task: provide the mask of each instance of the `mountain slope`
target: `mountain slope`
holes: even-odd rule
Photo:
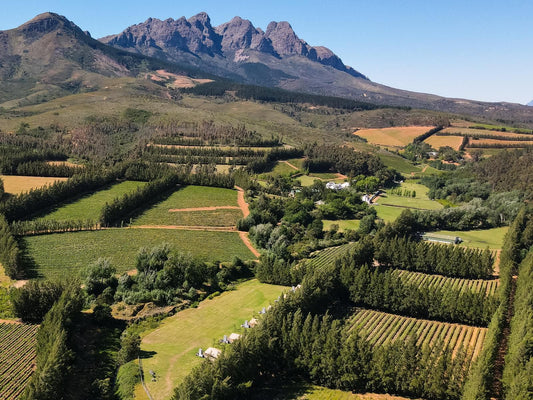
[[[0,32],[0,104],[10,100],[16,104],[41,102],[63,95],[81,91],[95,90],[102,78],[109,77],[134,76],[143,70],[150,70],[158,68],[165,68],[180,72],[183,68],[156,60],[152,60],[142,55],[137,55],[107,46],[92,38],[73,23],[64,17],[53,13],[43,13],[17,28]],[[191,73],[190,68],[184,68],[186,72]]]
[[[530,106],[533,106],[533,100],[526,105]]]

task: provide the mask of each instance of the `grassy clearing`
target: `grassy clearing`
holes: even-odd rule
[[[123,195],[134,191],[138,188],[147,184],[145,182],[126,181],[110,186],[93,194],[88,194],[70,204],[60,205],[42,217],[42,219],[49,220],[80,220],[87,219],[96,220],[100,217],[101,211],[106,203],[111,203],[114,199]]]
[[[355,219],[353,220],[323,220],[323,227],[325,231],[330,230],[332,225],[338,225],[338,228],[339,232],[343,232],[348,229],[354,230],[358,230],[360,221]]]
[[[377,217],[384,220],[386,222],[392,222],[401,214],[404,209],[405,208],[379,205],[374,206],[377,212]]]
[[[14,195],[29,191],[32,189],[40,188],[44,186],[52,184],[57,181],[65,181],[69,178],[47,177],[23,176],[4,175],[0,175],[0,177],[4,183],[4,188],[5,192]]]
[[[434,233],[451,236],[458,236],[464,241],[459,245],[462,246],[472,248],[484,248],[488,247],[491,249],[501,249],[502,247],[504,236],[508,229],[508,227],[499,227],[501,228],[496,228],[484,230],[456,231],[449,231],[441,230]]]
[[[309,176],[311,177],[320,179],[325,180],[339,180],[343,181],[345,179],[339,177],[336,173],[310,173]]]
[[[250,320],[262,308],[272,303],[280,294],[284,288],[280,286],[262,284],[255,280],[239,284],[236,291],[226,292],[211,300],[204,300],[198,308],[187,309],[163,321],[160,327],[144,336],[141,345],[141,350],[148,354],[147,358],[143,359],[143,366],[145,371],[153,370],[160,378],[153,383],[147,373],[145,379],[150,392],[156,399],[168,399],[172,394],[173,390],[190,371],[203,360],[195,356],[198,348],[216,347],[223,348],[218,342],[224,334],[239,333],[243,330],[240,326],[246,319]]]
[[[407,127],[396,127],[377,129],[364,129],[356,131],[354,134],[365,139],[370,143],[384,146],[399,147],[403,147],[412,142],[415,138],[432,129],[432,126],[409,126]]]
[[[23,244],[26,248],[26,252],[36,265],[34,273],[37,277],[58,278],[77,275],[81,269],[101,257],[109,258],[120,274],[134,268],[136,254],[141,247],[151,247],[159,245],[165,242],[170,244],[174,249],[192,254],[205,261],[230,261],[236,256],[246,260],[255,258],[242,241],[237,232],[216,232],[161,229],[138,229],[119,228],[97,231],[65,233],[24,237]]]
[[[297,178],[297,180],[299,180],[302,186],[307,187],[307,186],[311,186],[314,182],[315,180],[319,180],[318,178],[306,175],[303,175]]]

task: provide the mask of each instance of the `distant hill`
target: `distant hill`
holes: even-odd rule
[[[363,74],[344,64],[340,58],[324,46],[312,46],[297,36],[288,22],[271,22],[265,32],[239,17],[217,27],[212,27],[207,13],[201,13],[188,19],[166,20],[149,19],[143,23],[128,28],[119,34],[96,40],[65,17],[52,13],[44,13],[14,29],[0,32],[0,106],[5,108],[38,103],[69,94],[95,90],[104,86],[106,77],[148,77],[148,72],[163,71],[163,75],[157,72],[155,78],[163,86],[171,74],[184,75],[190,78],[206,78],[225,85],[220,77],[243,83],[266,87],[275,87],[298,92],[341,97],[376,104],[418,108],[480,116],[516,123],[533,123],[533,109],[522,105],[506,103],[491,103],[449,98],[391,88],[371,81]]]

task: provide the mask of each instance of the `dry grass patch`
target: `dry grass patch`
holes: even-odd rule
[[[396,127],[377,129],[362,129],[354,132],[354,134],[365,139],[370,143],[384,146],[399,147],[403,147],[412,142],[417,137],[434,128],[433,126],[408,126],[406,127]]]
[[[424,141],[430,145],[430,146],[437,150],[441,147],[447,146],[451,147],[455,150],[459,150],[463,140],[463,136],[441,136],[433,135]]]
[[[65,181],[69,178],[51,177],[20,176],[6,175],[1,175],[0,177],[4,183],[4,188],[5,192],[11,194],[16,195],[24,192],[28,192],[32,189],[40,188],[44,186],[52,184],[58,181]]]

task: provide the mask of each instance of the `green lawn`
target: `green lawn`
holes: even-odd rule
[[[401,213],[404,209],[405,208],[379,205],[374,206],[377,212],[377,217],[382,219],[386,222],[393,222]]]
[[[87,219],[96,220],[100,217],[101,211],[106,202],[110,203],[116,198],[128,193],[132,192],[138,188],[144,186],[147,182],[126,181],[116,184],[94,193],[88,194],[73,202],[68,204],[61,205],[56,208],[42,217],[42,219],[51,220],[83,220]]]
[[[496,228],[484,230],[458,231],[447,231],[443,230],[434,232],[434,233],[451,236],[459,236],[464,241],[459,245],[474,248],[486,248],[487,246],[491,249],[501,249],[502,247],[504,236],[508,229],[508,227],[499,227],[501,228]]]
[[[225,334],[240,333],[244,330],[239,325],[257,315],[258,311],[272,303],[280,295],[284,288],[280,286],[270,285],[260,283],[256,280],[252,280],[239,285],[236,291],[226,292],[211,300],[204,300],[198,308],[187,309],[163,321],[159,328],[142,336],[141,350],[149,354],[143,361],[143,368],[145,372],[145,380],[149,390],[153,397],[161,400],[170,398],[174,389],[195,365],[205,361],[195,355],[199,348],[205,349],[209,347],[223,348],[218,342]],[[156,382],[152,382],[147,371],[154,370],[159,377]]]
[[[165,242],[170,244],[174,249],[190,253],[206,261],[232,261],[235,255],[245,259],[256,259],[241,240],[237,232],[219,232],[154,229],[139,229],[118,228],[98,231],[66,233],[23,237],[23,244],[26,248],[26,253],[35,264],[36,273],[39,277],[56,278],[77,275],[79,270],[101,257],[109,258],[119,273],[129,270],[134,268],[135,257],[140,247],[153,247]]]
[[[319,180],[318,178],[306,175],[303,175],[297,178],[297,180],[299,180],[302,186],[307,187],[307,186],[311,186],[314,182],[315,180]]]
[[[323,220],[323,228],[325,231],[330,230],[331,226],[334,224],[338,225],[340,233],[348,229],[354,230],[358,230],[360,221],[355,219],[353,220]]]

